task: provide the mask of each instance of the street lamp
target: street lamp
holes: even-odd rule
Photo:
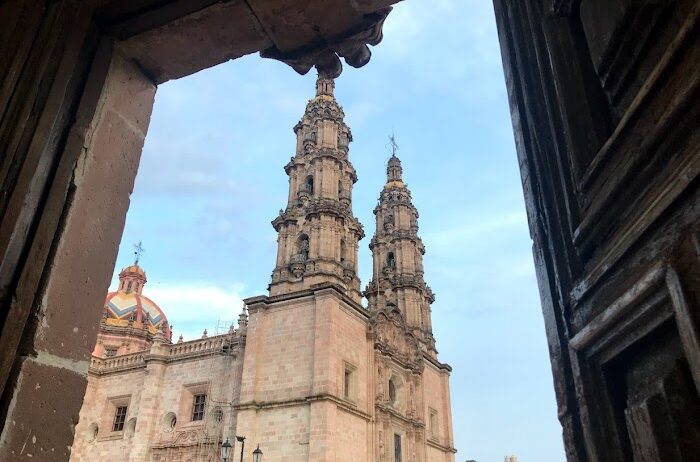
[[[260,449],[258,444],[257,448],[253,451],[253,462],[261,462],[263,453]]]
[[[243,458],[245,441],[246,437],[236,436],[236,440],[241,443],[240,462],[243,462]]]
[[[230,453],[231,455],[232,446],[229,442],[229,441],[228,437],[224,443],[223,443],[221,448],[222,460],[223,462],[227,462],[229,461]]]
[[[221,450],[222,458],[222,462],[229,462],[229,458],[231,454],[233,447],[229,442],[228,437],[222,445]],[[261,462],[263,453],[258,444],[256,449],[252,453],[253,458],[253,462]],[[245,442],[246,437],[238,436],[236,434],[236,441],[241,442],[240,462],[243,462]]]

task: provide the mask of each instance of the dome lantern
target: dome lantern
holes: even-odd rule
[[[117,291],[109,293],[106,298],[104,308],[104,322],[107,326],[118,327],[131,327],[147,331],[154,336],[162,329],[164,337],[171,340],[172,331],[164,313],[156,303],[142,294],[144,285],[147,281],[145,271],[135,262],[134,264],[122,269],[119,275],[119,285]]]
[[[139,295],[142,293],[143,287],[147,281],[145,271],[136,263],[123,269],[119,274],[119,291],[122,291],[126,293],[135,293]]]

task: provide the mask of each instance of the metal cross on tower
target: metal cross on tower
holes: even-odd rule
[[[392,156],[396,156],[396,152],[398,151],[399,147],[395,140],[395,136],[393,133],[388,137],[389,139],[389,145],[391,149],[392,153]]]
[[[134,252],[135,258],[135,265],[138,265],[141,255],[145,252],[145,248],[142,245],[142,241],[139,241],[138,243],[133,246],[135,250]]]

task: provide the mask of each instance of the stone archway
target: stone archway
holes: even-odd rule
[[[698,250],[698,175],[697,70],[698,2],[647,2],[575,0],[494,0],[544,313],[560,415],[569,460],[668,460],[688,449],[677,445],[688,429],[696,436],[698,422],[666,404],[697,402],[700,377]],[[95,310],[107,288],[157,85],[257,50],[304,73],[314,65],[332,76],[340,72],[340,56],[351,66],[362,66],[370,58],[367,46],[381,39],[381,22],[393,0],[299,0],[82,0],[7,0],[0,7],[0,298],[2,322],[0,345],[1,426],[0,460],[67,460],[99,316]],[[683,388],[650,392],[639,377],[652,377],[662,385],[682,377]],[[655,356],[665,350],[682,366],[671,370]],[[629,401],[624,395],[635,394],[642,399]],[[621,385],[606,390],[605,381]],[[636,359],[626,362],[625,350]]]
[[[100,315],[98,307],[109,283],[158,84],[253,52],[282,61],[304,74],[314,66],[321,72],[336,76],[342,71],[341,61],[358,68],[370,60],[369,46],[380,42],[382,24],[395,0],[329,0],[322,7],[309,0],[270,2],[254,0],[143,0],[137,1],[11,0],[0,5],[0,291],[3,324],[0,336],[0,384],[2,388],[0,459],[67,460],[86,382],[86,376]]]

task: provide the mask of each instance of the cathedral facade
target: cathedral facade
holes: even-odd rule
[[[242,444],[235,436],[246,437],[246,461],[257,444],[268,461],[400,462],[454,462],[449,382],[450,366],[439,361],[431,326],[431,304],[435,297],[423,277],[422,257],[425,249],[418,235],[418,214],[403,179],[400,160],[393,154],[387,165],[387,179],[375,208],[376,226],[370,245],[373,257],[373,278],[362,292],[358,272],[358,247],[365,231],[352,212],[352,186],[358,179],[348,156],[352,135],[333,93],[335,81],[320,77],[301,121],[293,128],[297,138],[295,155],[284,168],[289,178],[287,205],[272,222],[278,234],[278,249],[268,295],[247,298],[237,326],[194,341],[172,341],[170,327],[163,311],[142,293],[147,279],[144,270],[136,264],[121,271],[118,291],[108,294],[72,452],[71,461],[220,461],[222,443],[233,442],[236,461]],[[364,295],[369,305],[360,304]]]

